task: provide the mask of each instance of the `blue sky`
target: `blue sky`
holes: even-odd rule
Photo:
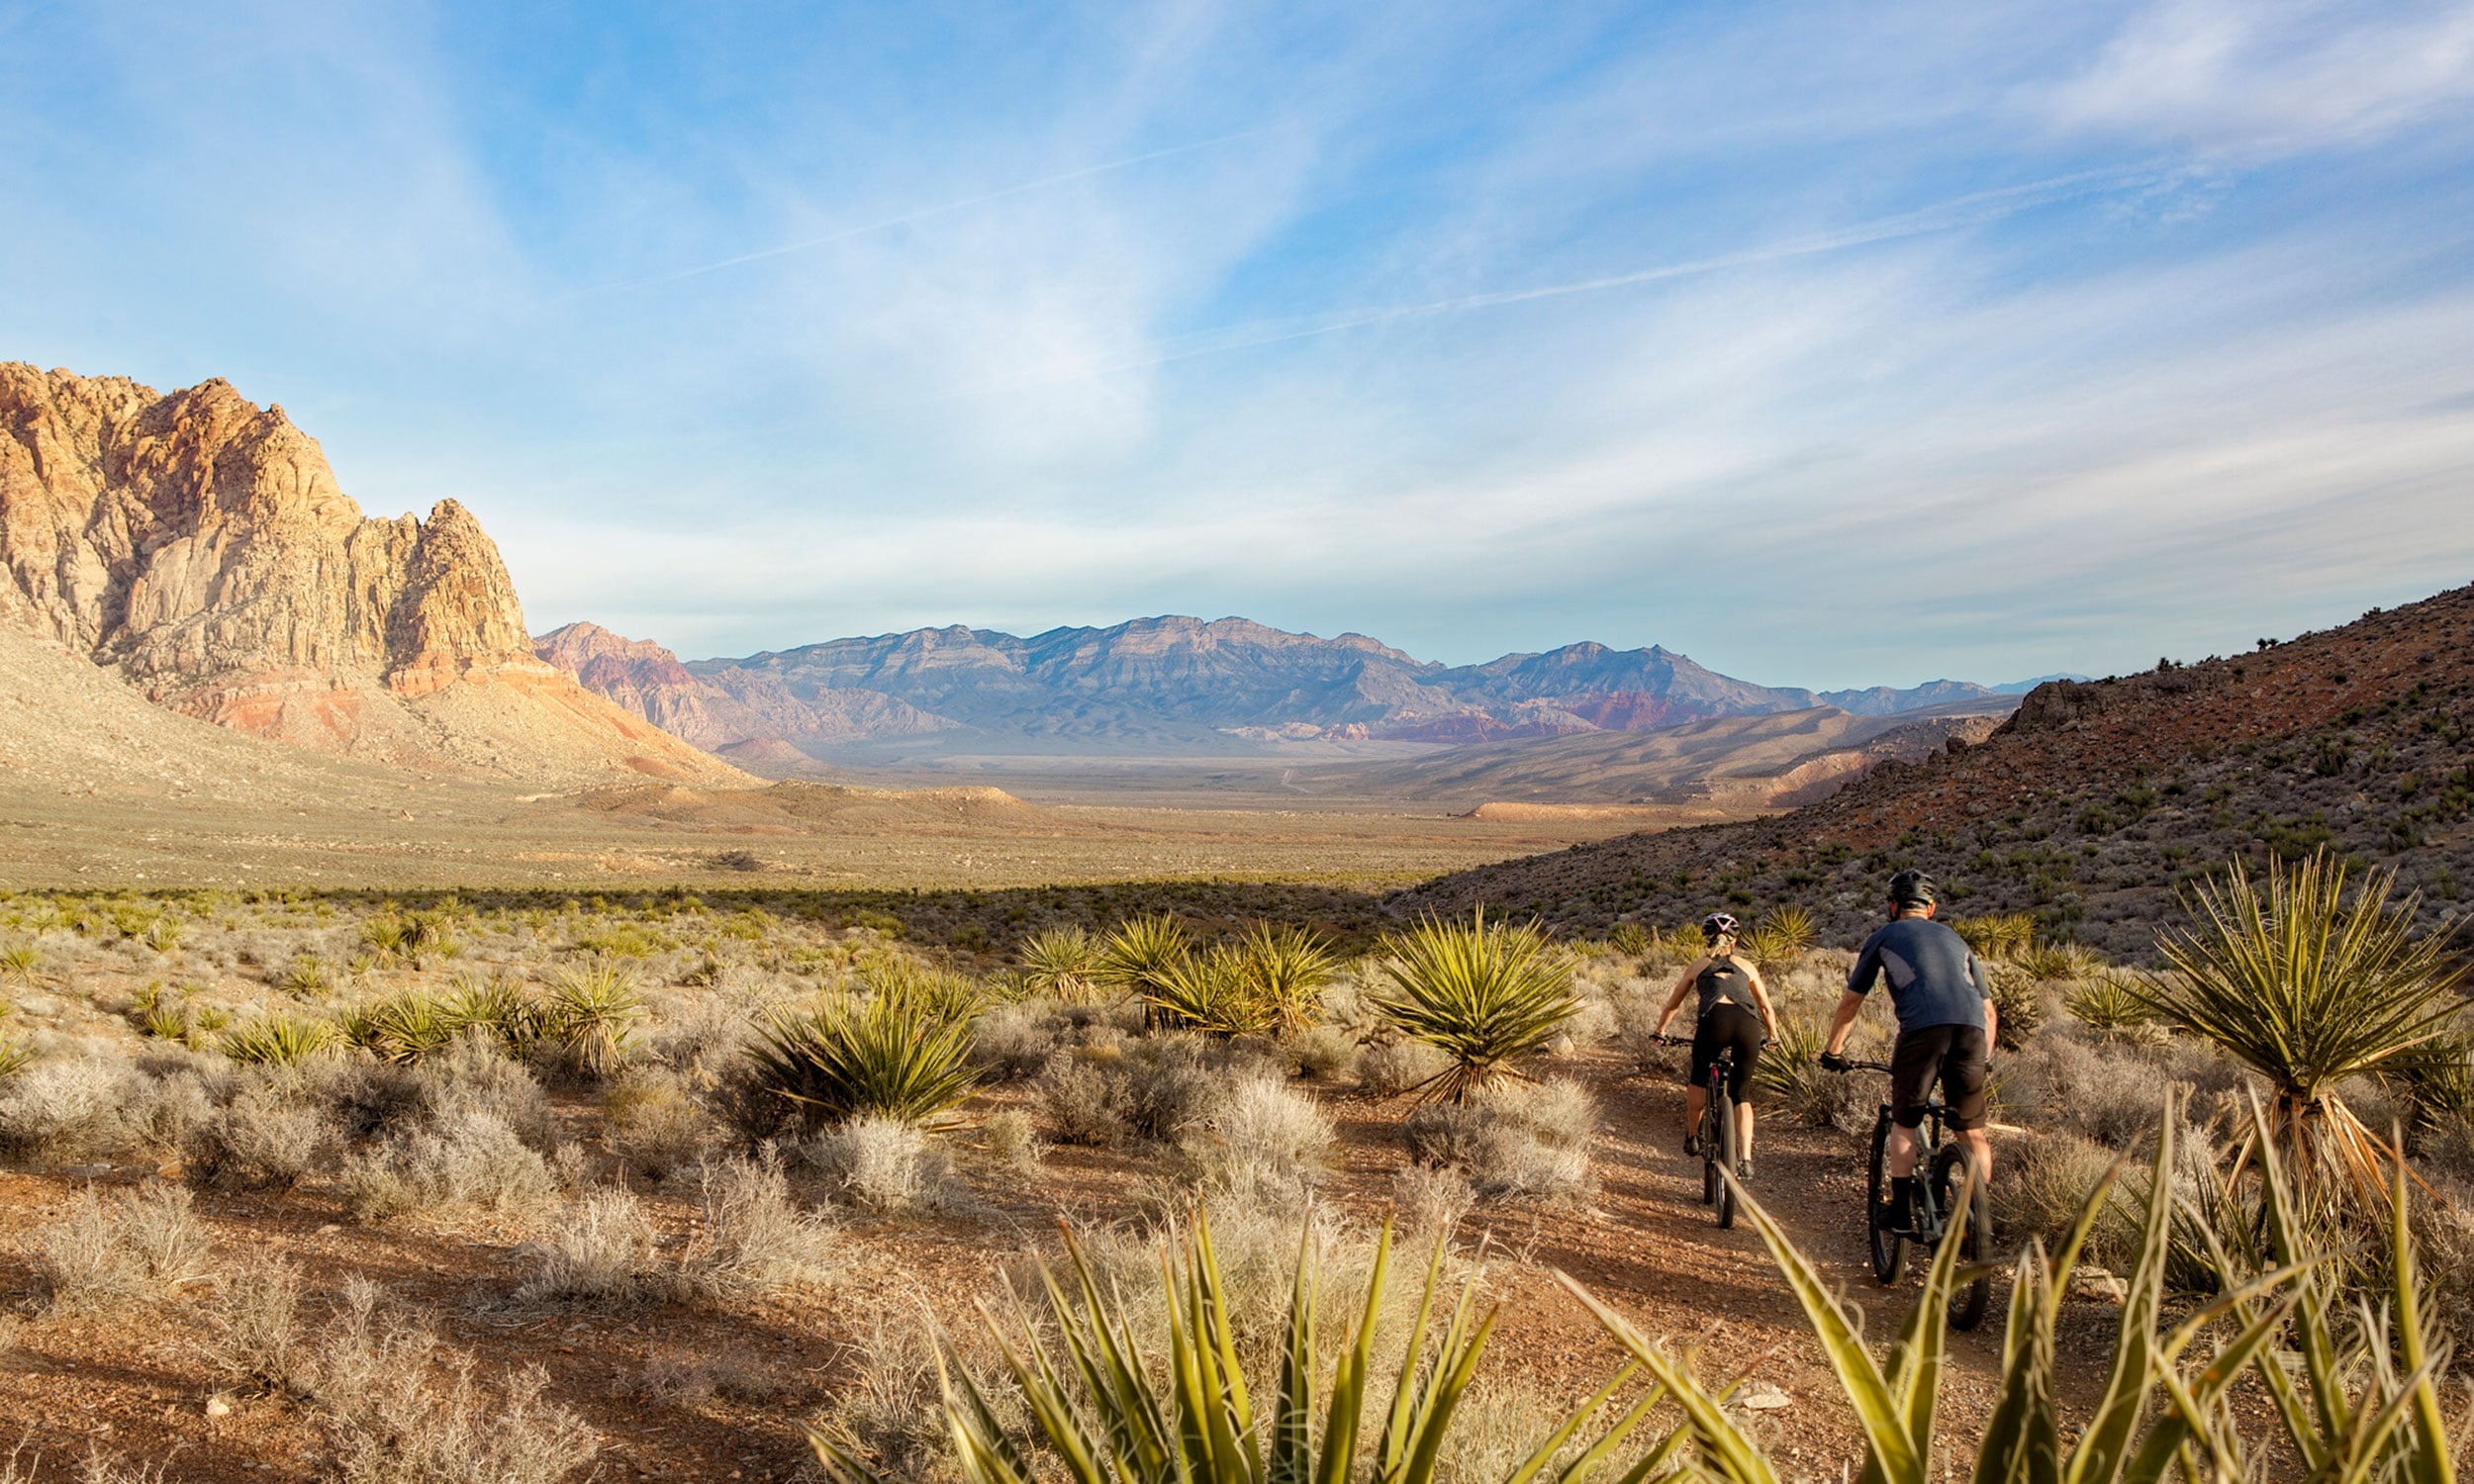
[[[176,386],[221,374],[321,437],[345,489],[380,514],[461,498],[502,541],[535,629],[586,616],[699,657],[953,621],[1024,631],[1172,610],[1363,633],[1449,662],[1568,642],[1664,643],[1746,679],[1817,686],[2134,668],[2319,626],[2474,578],[2474,5],[2191,0],[2101,5],[1334,5],[0,6],[0,356]]]

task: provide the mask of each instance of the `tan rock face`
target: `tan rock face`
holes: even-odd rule
[[[0,622],[58,642],[118,671],[159,704],[244,731],[340,751],[523,772],[735,773],[586,696],[532,653],[520,603],[497,548],[467,510],[440,500],[426,520],[368,518],[340,489],[318,442],[273,407],[260,410],[220,379],[164,396],[125,378],[88,377],[0,362]],[[458,687],[490,691],[493,703],[476,710]]]

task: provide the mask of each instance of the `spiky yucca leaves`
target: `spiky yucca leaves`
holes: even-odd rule
[[[2137,980],[2121,971],[2102,970],[2077,981],[2063,1000],[2072,1016],[2093,1030],[2116,1036],[2135,1034],[2149,1025],[2154,1018]]]
[[[1989,961],[2011,961],[2024,953],[2033,941],[2036,919],[2032,913],[1965,916],[1952,919],[1950,925],[1979,956]]]
[[[641,1042],[646,1006],[634,986],[634,971],[603,959],[566,970],[553,978],[542,1013],[542,1038],[555,1047],[585,1075],[599,1079],[614,1073]]]
[[[1796,906],[1777,906],[1763,914],[1742,941],[1743,950],[1760,967],[1771,968],[1793,964],[1812,948],[1819,938],[1814,920],[1808,911]]]
[[[1607,941],[1610,949],[1617,954],[1635,958],[1647,956],[1654,948],[1654,940],[1649,930],[1637,922],[1618,923],[1610,932]]]
[[[0,949],[0,980],[11,980],[25,986],[33,985],[42,958],[41,950],[34,943],[16,943]]]
[[[1452,1062],[1445,1070],[1414,1089],[1427,1097],[1462,1101],[1497,1074],[1519,1075],[1511,1060],[1548,1042],[1578,1006],[1568,962],[1535,925],[1487,924],[1480,906],[1467,924],[1429,916],[1408,932],[1386,936],[1380,948],[1393,991],[1376,996],[1377,1005],[1404,1035],[1442,1051]]]
[[[1298,1035],[1318,1021],[1322,991],[1338,965],[1337,957],[1324,937],[1308,929],[1258,922],[1241,934],[1235,949],[1244,961],[1244,975],[1255,996],[1260,1000],[1270,1028],[1285,1036]]]
[[[1017,953],[1017,967],[1026,994],[1077,1004],[1090,1003],[1101,994],[1107,958],[1104,945],[1077,926],[1048,929],[1027,939]]]
[[[1417,1316],[1387,1403],[1377,1382],[1373,1332],[1388,1282],[1392,1236],[1387,1225],[1380,1241],[1367,1300],[1327,1385],[1318,1385],[1318,1277],[1310,1226],[1296,1262],[1277,1388],[1259,1409],[1243,1376],[1228,1300],[1206,1221],[1198,1216],[1161,1266],[1169,1313],[1165,1366],[1151,1363],[1120,1300],[1101,1284],[1069,1233],[1067,1281],[1042,1266],[1056,1338],[1025,1312],[1012,1336],[991,1314],[989,1326],[1025,1400],[1033,1434],[1078,1484],[1430,1484],[1493,1328],[1493,1314],[1478,1316],[1475,1278],[1452,1300],[1441,1291],[1442,1244],[1430,1261]],[[1611,1463],[1663,1396],[1655,1387],[1625,1405],[1614,1402],[1640,1369],[1629,1365],[1565,1419],[1506,1478],[1508,1484],[1531,1484],[1593,1425],[1599,1434],[1557,1474],[1558,1484],[1587,1484]],[[946,1419],[968,1484],[1033,1484],[1033,1458],[1001,1430],[978,1381],[940,1361]],[[809,1441],[836,1484],[889,1484],[881,1474],[833,1440],[809,1428]],[[1686,1435],[1674,1429],[1619,1475],[1627,1481],[1654,1477],[1680,1451]],[[1360,1461],[1362,1438],[1378,1425],[1374,1445]]]
[[[518,981],[498,974],[485,978],[462,974],[451,980],[448,994],[436,1007],[450,1039],[471,1030],[485,1032],[510,1056],[522,1057],[543,1038],[549,1010]]]
[[[879,994],[862,999],[837,995],[808,1011],[773,1014],[748,1054],[761,1088],[791,1108],[806,1129],[874,1114],[918,1126],[938,1123],[976,1087],[980,1071],[968,1063],[972,1042],[968,1019],[940,1022],[918,1018],[898,996]]]
[[[2082,944],[2033,941],[2017,952],[2016,963],[2033,978],[2040,981],[2064,981],[2082,979],[2104,972],[2107,966],[2101,953]]]
[[[341,1037],[331,1022],[277,1011],[252,1018],[226,1034],[220,1047],[224,1055],[236,1062],[282,1067],[296,1067],[335,1046]]]
[[[2207,1039],[2267,1079],[2274,1090],[2267,1125],[2309,1209],[2336,1202],[2373,1207],[2385,1198],[2384,1170],[2394,1152],[2352,1112],[2335,1089],[2347,1077],[2389,1069],[2453,1031],[2464,969],[2450,962],[2444,935],[2412,937],[2417,897],[2390,904],[2394,872],[2373,872],[2349,894],[2346,868],[2323,852],[2290,866],[2271,861],[2263,894],[2238,861],[2222,887],[2200,884],[2183,895],[2191,925],[2159,934],[2158,947],[2175,974],[2143,975],[2139,995],[2160,1021]]]
[[[349,1044],[371,1051],[383,1060],[406,1065],[419,1061],[450,1044],[460,1028],[438,999],[427,993],[415,991],[388,998],[372,1005],[346,1012],[341,1019],[341,1030]]]
[[[28,1066],[34,1060],[34,1048],[29,1041],[0,1035],[0,1079],[5,1079]]]
[[[980,988],[967,976],[927,966],[907,957],[890,957],[867,967],[860,978],[869,993],[892,1004],[898,1014],[921,1023],[943,1025],[967,1022],[979,1013],[986,999]]]
[[[2331,1298],[2337,1282],[2285,1193],[2273,1142],[2264,1142],[2259,1164],[2278,1211],[2273,1241],[2298,1260],[2264,1269],[2222,1258],[2222,1295],[2162,1331],[2176,1193],[2174,1141],[2181,1114],[2169,1099],[2140,1218],[2139,1239],[2106,1385],[2075,1437],[2066,1432],[2057,1397],[2059,1303],[2084,1242],[2111,1200],[2112,1175],[2098,1184],[2056,1253],[2032,1241],[2017,1262],[1996,1401],[1970,1471],[1974,1484],[2162,1484],[2177,1479],[2242,1480],[2256,1476],[2255,1453],[2228,1392],[2245,1370],[2257,1373],[2313,1478],[2355,1484],[2452,1484],[2449,1443],[2432,1379],[2439,1356],[2425,1335],[2400,1172],[2391,1231],[2393,1282],[2383,1312],[2365,1305],[2350,1350],[2337,1347]],[[1819,1337],[1867,1441],[1866,1484],[1924,1484],[1949,1472],[1933,1458],[1949,1298],[1968,1277],[1950,1239],[1938,1250],[1913,1313],[1878,1362],[1829,1282],[1750,1194],[1739,1194],[1740,1206],[1758,1229]],[[1697,1448],[1699,1472],[1737,1484],[1780,1484],[1784,1474],[1685,1366],[1567,1276],[1563,1280],[1652,1376],[1674,1393]],[[2297,1357],[2274,1348],[2288,1335],[2304,1347]]]
[[[1253,978],[1247,954],[1220,944],[1206,953],[1182,957],[1159,970],[1147,998],[1150,1017],[1160,1024],[1225,1036],[1248,1034],[1270,1029],[1275,1021],[1272,1008]]]
[[[1158,913],[1126,919],[1110,930],[1104,942],[1101,975],[1103,982],[1146,998],[1146,1023],[1154,1021],[1156,1009],[1148,1007],[1169,970],[1189,956],[1191,944],[1184,925],[1171,913]]]

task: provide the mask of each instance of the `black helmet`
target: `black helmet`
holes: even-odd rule
[[[1713,944],[1722,936],[1737,935],[1740,930],[1740,924],[1734,916],[1723,911],[1708,914],[1701,926],[1706,942]]]
[[[1939,892],[1936,883],[1922,872],[1914,870],[1903,870],[1893,876],[1888,885],[1887,896],[1893,902],[1900,905],[1930,905],[1937,902]]]

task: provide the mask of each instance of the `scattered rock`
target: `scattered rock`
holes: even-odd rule
[[[2073,1270],[2066,1295],[2074,1300],[2123,1304],[2128,1298],[2127,1282],[2105,1269],[2082,1265]]]

